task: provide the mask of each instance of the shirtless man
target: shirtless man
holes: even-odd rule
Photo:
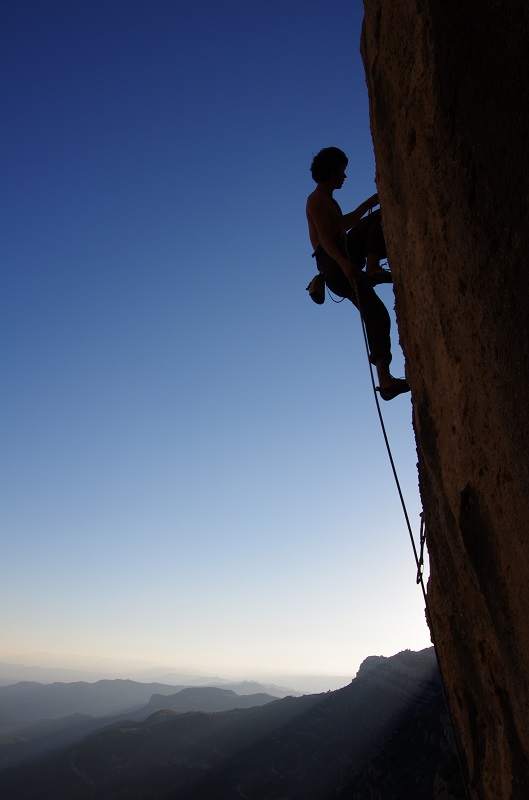
[[[360,310],[365,324],[370,352],[370,361],[375,365],[380,386],[376,388],[383,400],[389,400],[410,389],[406,380],[392,377],[389,367],[391,361],[390,318],[386,308],[372,288],[380,282],[392,282],[389,272],[380,268],[380,258],[385,256],[385,248],[379,212],[370,215],[366,220],[361,220],[368,211],[378,204],[378,194],[374,195],[363,203],[353,212],[343,215],[339,206],[333,197],[334,190],[341,188],[346,178],[347,157],[340,149],[331,147],[321,150],[312,161],[311,173],[318,186],[308,197],[306,210],[310,237],[319,270],[330,290],[337,295],[348,298]],[[361,269],[366,261],[366,272]]]

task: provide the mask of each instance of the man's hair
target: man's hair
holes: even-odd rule
[[[333,173],[348,164],[348,159],[344,152],[338,148],[334,147],[328,147],[319,151],[312,161],[311,170],[312,177],[316,183],[322,183],[329,179]]]

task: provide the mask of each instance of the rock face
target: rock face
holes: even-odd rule
[[[421,494],[424,508],[431,570],[428,593],[432,632],[462,738],[468,767],[470,796],[482,800],[527,800],[529,790],[529,406],[527,394],[529,363],[529,100],[529,7],[526,0],[366,0],[362,48],[370,101],[371,122],[388,253],[395,278],[396,310],[412,395]]]

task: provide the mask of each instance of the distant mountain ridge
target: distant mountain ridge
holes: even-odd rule
[[[93,732],[123,722],[141,722],[160,711],[171,713],[186,713],[194,711],[209,713],[239,709],[248,709],[275,701],[276,697],[263,693],[252,695],[237,695],[231,690],[214,687],[193,687],[183,689],[171,695],[155,694],[151,696],[147,704],[112,716],[95,717],[81,713],[75,713],[56,719],[41,720],[25,727],[18,725],[15,731],[9,731],[9,725],[5,723],[6,732],[0,738],[0,766],[8,764],[24,764],[65,747],[71,746]]]
[[[323,694],[281,698],[260,707],[209,713],[198,712],[180,713],[166,709],[158,710],[143,721],[123,720],[94,732],[82,741],[38,764],[0,769],[0,794],[4,800],[110,800],[119,796],[125,800],[232,800],[239,797],[251,800],[328,800],[332,797],[341,800],[459,800],[453,754],[445,734],[445,713],[433,649],[418,653],[406,651],[388,659],[367,660],[349,686]]]
[[[175,668],[169,670],[165,667],[145,669],[117,669],[115,664],[112,669],[104,671],[48,666],[31,666],[0,661],[0,687],[23,682],[35,682],[44,684],[59,683],[98,682],[102,680],[129,680],[140,683],[156,683],[172,686],[217,686],[221,688],[231,688],[239,694],[249,694],[263,689],[277,696],[284,696],[292,694],[316,693],[341,687],[350,681],[351,675],[287,674],[241,680],[203,674],[190,668]],[[260,689],[252,688],[259,685]]]
[[[47,719],[56,719],[76,713],[87,714],[94,716],[107,716],[147,704],[152,694],[172,694],[185,687],[178,687],[155,683],[145,684],[127,680],[102,680],[95,683],[80,682],[43,684],[32,682],[22,682],[12,685],[0,687],[0,718],[6,718],[15,723],[25,724]]]
[[[22,682],[0,688],[0,735],[14,732],[31,724],[47,720],[55,720],[75,714],[86,714],[92,717],[105,717],[118,714],[128,714],[147,705],[153,696],[168,696],[187,690],[187,698],[194,698],[198,710],[224,710],[226,706],[217,709],[200,705],[203,698],[221,697],[219,693],[206,691],[217,687],[196,687],[176,686],[154,683],[150,684],[119,680],[104,680],[93,683],[84,682],[43,684],[32,682]],[[260,684],[251,682],[227,685],[218,691],[238,696],[265,695],[275,700],[280,694],[272,695]],[[242,707],[248,707],[248,702],[242,701]],[[244,692],[235,692],[240,686]],[[182,710],[191,710],[189,706]]]
[[[132,665],[127,668],[118,669],[111,661],[95,659],[99,668],[63,667],[44,665],[19,663],[0,661],[0,686],[25,681],[45,683],[86,681],[91,683],[106,679],[131,679],[139,682],[193,685],[195,681],[203,680],[205,676],[197,670],[189,668],[185,669],[173,669],[161,668],[140,669],[136,666]]]
[[[248,695],[238,695],[232,690],[215,687],[187,687],[172,695],[156,694],[152,695],[147,706],[141,711],[150,714],[163,709],[173,711],[186,712],[190,710],[211,712],[222,711],[260,706],[278,699],[264,692]]]

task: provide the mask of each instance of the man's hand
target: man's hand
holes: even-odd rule
[[[356,291],[357,284],[364,285],[366,276],[364,272],[350,261],[342,258],[339,263],[340,266],[348,280],[352,288]]]
[[[345,230],[348,231],[355,226],[366,213],[379,203],[378,193],[376,193],[366,200],[354,211],[343,216]]]

